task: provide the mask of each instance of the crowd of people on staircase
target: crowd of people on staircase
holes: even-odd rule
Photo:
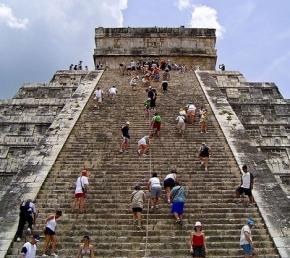
[[[156,102],[158,94],[157,90],[151,86],[152,81],[158,82],[162,79],[160,88],[163,94],[167,94],[170,89],[169,84],[171,77],[170,70],[177,70],[182,73],[188,70],[185,65],[171,64],[170,60],[167,61],[163,60],[158,61],[154,60],[144,62],[131,60],[130,64],[120,64],[120,74],[124,75],[133,76],[130,80],[129,85],[133,90],[137,90],[140,84],[146,87],[146,98],[144,102],[144,111],[145,117],[150,123],[150,129],[148,133],[137,141],[137,154],[141,157],[147,157],[150,153],[150,142],[155,137],[160,137],[162,125],[162,119],[160,114],[156,110]],[[172,169],[161,181],[157,173],[153,172],[146,185],[149,195],[149,201],[148,212],[153,212],[158,210],[162,193],[162,188],[164,189],[165,203],[171,206],[171,212],[176,224],[183,226],[184,222],[183,217],[185,204],[187,193],[186,187],[181,183],[181,176],[177,177],[178,173],[176,169]],[[194,125],[197,118],[199,118],[200,133],[208,133],[208,110],[202,106],[198,111],[193,102],[189,101],[184,107],[181,107],[176,118],[177,123],[176,128],[179,135],[184,135],[187,123]],[[85,167],[75,182],[74,200],[72,206],[73,212],[86,213],[86,196],[88,191],[89,181],[89,172]],[[205,257],[207,252],[204,226],[199,220],[193,225],[193,230],[190,234],[188,244],[192,257]],[[57,256],[55,252],[57,242],[56,235],[56,227],[58,219],[62,216],[62,211],[56,211],[55,214],[48,216],[45,222],[45,228],[44,232],[45,238],[42,252],[43,256],[47,256],[49,246],[51,246],[51,256]],[[138,230],[142,230],[142,212],[145,208],[146,196],[146,192],[142,188],[140,184],[134,186],[130,201],[130,208],[133,214],[133,222]],[[27,231],[30,235],[37,216],[37,212],[35,206],[31,200],[27,200],[20,205],[20,217],[18,229],[15,237],[17,241],[21,241],[25,223],[28,223]],[[248,170],[245,164],[242,169],[241,184],[236,190],[236,196],[239,201],[243,194],[248,196],[250,205],[254,205],[252,193],[254,179],[252,175]],[[246,225],[241,229],[240,244],[246,257],[254,257],[255,253],[252,240],[251,231],[254,225],[253,219],[248,219]],[[79,248],[77,255],[78,258],[89,257],[94,257],[94,248],[88,235],[85,235]],[[123,154],[128,153],[129,149],[130,133],[130,123],[128,120],[121,128],[121,134],[122,138],[119,152]],[[24,244],[22,250],[22,257],[31,258],[35,257],[36,249],[36,245],[40,239],[39,235],[34,234],[30,242]],[[211,154],[211,149],[204,141],[198,151],[198,158],[205,171],[208,172],[208,165]],[[98,86],[94,94],[95,108],[100,109],[104,98],[104,91]],[[111,103],[115,101],[118,91],[117,87],[114,85],[109,88],[107,93]]]

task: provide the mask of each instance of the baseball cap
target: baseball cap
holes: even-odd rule
[[[248,218],[247,220],[247,224],[252,225],[254,225],[255,224],[253,219],[252,218]]]
[[[201,227],[202,227],[202,226],[201,222],[197,221],[194,226],[195,227],[199,227],[197,226]]]
[[[40,236],[36,234],[34,236],[33,234],[33,239],[38,242],[39,240],[40,242]]]

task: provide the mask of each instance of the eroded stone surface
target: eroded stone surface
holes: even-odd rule
[[[289,193],[286,183],[282,181],[283,176],[290,175],[288,166],[289,162],[289,156],[285,154],[289,152],[289,126],[286,121],[290,118],[289,106],[289,100],[284,100],[275,85],[268,83],[247,83],[240,73],[234,72],[200,71],[195,71],[205,94],[222,129],[237,161],[240,167],[244,164],[248,165],[253,173],[256,177],[255,184],[254,196],[262,216],[273,239],[280,253],[281,257],[290,257],[290,253],[288,244],[290,239],[287,232],[290,227],[289,214],[290,216],[290,200],[287,198]],[[273,159],[275,160],[277,166],[273,166]],[[282,110],[275,114],[274,110]],[[223,101],[217,101],[218,98]]]

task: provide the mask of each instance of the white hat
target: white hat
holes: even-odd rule
[[[201,222],[197,221],[194,226],[195,227],[199,227],[197,226],[201,227],[202,227],[202,226]]]
[[[128,121],[125,123],[128,125],[131,123]]]

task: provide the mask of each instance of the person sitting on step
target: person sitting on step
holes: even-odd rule
[[[79,247],[77,258],[93,258],[94,256],[94,248],[92,244],[91,246],[91,240],[89,236],[87,235],[85,235],[82,240],[82,243],[80,245],[80,249]]]

